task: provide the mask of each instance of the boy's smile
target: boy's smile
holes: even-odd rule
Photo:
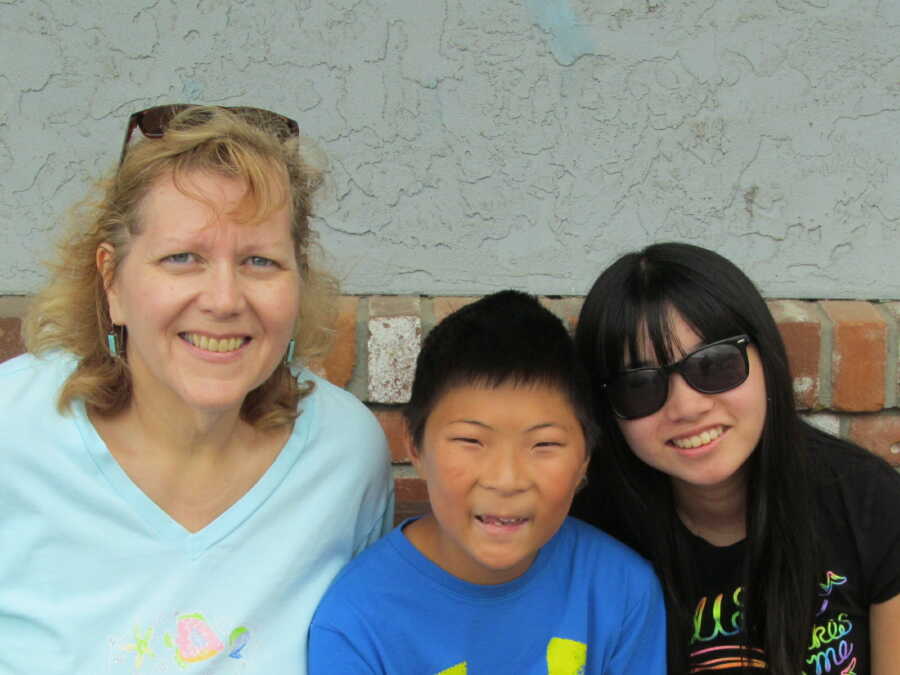
[[[420,552],[448,572],[464,580],[480,584],[495,584],[513,580],[528,569],[540,548],[556,533],[566,516],[575,491],[589,462],[582,430],[568,398],[554,386],[504,384],[497,387],[463,386],[452,388],[440,398],[427,419],[422,446],[412,456],[413,463],[427,483],[432,513],[406,527],[404,533]]]

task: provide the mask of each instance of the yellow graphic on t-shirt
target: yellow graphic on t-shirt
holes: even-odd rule
[[[547,659],[548,675],[583,675],[586,663],[587,645],[573,640],[553,637],[550,641],[547,648]]]
[[[547,667],[547,675],[583,675],[586,664],[587,644],[568,639],[554,637],[548,642],[546,655]],[[434,675],[468,675],[467,662],[462,662],[442,671]]]
[[[467,675],[467,662],[462,662],[447,669],[443,670],[435,675]]]

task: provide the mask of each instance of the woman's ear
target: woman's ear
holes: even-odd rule
[[[97,270],[102,280],[109,308],[110,318],[113,324],[120,325],[124,323],[117,290],[114,283],[115,269],[115,250],[111,243],[103,242],[98,246],[95,257]]]

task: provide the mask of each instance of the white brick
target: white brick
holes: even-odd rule
[[[415,367],[415,363],[421,344],[422,329],[420,318],[411,316],[375,317],[368,321],[369,334],[368,343],[368,401],[379,403],[404,403],[409,399]]]
[[[840,436],[840,418],[837,414],[823,413],[815,413],[811,414],[802,415],[803,419],[813,426],[821,430],[836,436]]]

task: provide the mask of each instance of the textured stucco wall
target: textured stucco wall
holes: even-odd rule
[[[115,160],[127,114],[169,100],[263,105],[295,116],[332,159],[331,193],[321,202],[318,228],[349,293],[469,294],[511,286],[547,294],[583,294],[601,267],[618,253],[659,239],[680,239],[715,248],[743,266],[769,297],[900,298],[900,3],[895,0],[409,0],[194,0],[0,0],[0,294],[31,294],[44,278],[40,267],[68,206]]]

